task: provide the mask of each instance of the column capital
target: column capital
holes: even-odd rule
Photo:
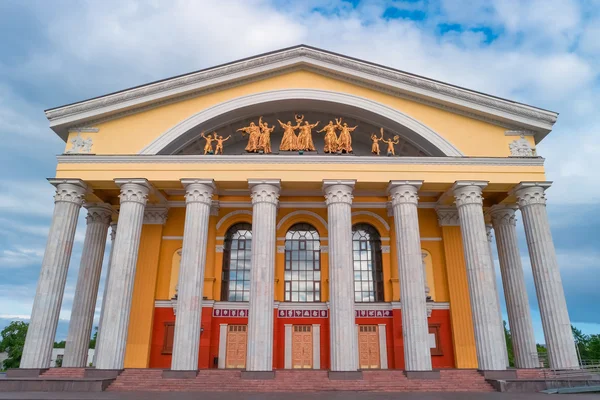
[[[80,179],[47,179],[51,184],[56,187],[56,190],[54,198],[55,202],[71,202],[81,206],[83,205],[85,198],[85,194],[92,190]]]
[[[419,189],[422,185],[424,181],[390,181],[388,187],[388,193],[391,198],[392,206],[399,204],[412,204],[417,205],[419,197],[417,193]]]
[[[108,225],[111,221],[112,215],[114,212],[112,208],[109,204],[103,203],[88,203],[85,207],[88,211],[86,218],[87,224],[94,223],[102,223]]]
[[[438,223],[440,227],[447,226],[460,226],[458,211],[456,207],[452,206],[437,206],[436,210],[438,217]]]
[[[516,226],[516,217],[515,212],[518,207],[513,204],[497,204],[492,206],[488,212],[491,218],[492,224],[494,226],[502,226],[509,225]]]
[[[158,206],[150,205],[145,208],[144,213],[143,225],[164,225],[166,222],[168,216],[168,212],[169,208],[165,206]]]
[[[352,193],[356,183],[356,180],[323,180],[323,190],[327,205],[338,203],[344,203],[350,205],[352,204],[353,197]]]
[[[214,180],[210,179],[181,179],[181,182],[184,186],[186,190],[185,196],[186,204],[191,203],[203,203],[208,205],[212,205],[212,197],[216,188]]]
[[[453,193],[455,198],[456,206],[459,207],[469,204],[477,204],[482,205],[483,203],[482,190],[487,186],[488,182],[486,181],[456,181],[452,188]]]
[[[120,203],[130,202],[134,202],[139,203],[145,206],[147,201],[148,195],[152,190],[152,186],[150,184],[147,179],[141,178],[135,178],[131,179],[115,179],[114,182],[121,188],[120,195]]]
[[[281,185],[281,181],[278,179],[249,179],[248,182],[251,194],[252,204],[262,203],[264,202],[273,204],[278,206]]]
[[[548,181],[542,182],[522,182],[513,189],[509,194],[516,196],[519,207],[521,208],[529,205],[536,204],[546,205],[545,190],[551,186],[552,182]]]

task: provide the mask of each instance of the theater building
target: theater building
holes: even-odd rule
[[[369,369],[397,369],[423,374],[444,368],[475,368],[488,371],[506,370],[507,357],[491,246],[497,246],[517,368],[539,367],[523,270],[516,232],[516,215],[524,226],[549,358],[553,368],[572,368],[578,365],[562,284],[545,208],[548,183],[542,157],[534,148],[552,129],[557,113],[337,54],[301,45],[46,110],[51,129],[67,143],[50,183],[56,187],[55,208],[20,368],[43,369],[49,366],[79,212],[87,213],[85,239],[62,367],[85,367],[105,249],[110,248],[94,364],[96,370],[120,370],[124,368],[159,368],[176,372],[234,368],[257,373],[285,369],[320,369],[346,373]]]

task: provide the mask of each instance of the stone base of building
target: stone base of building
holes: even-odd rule
[[[429,371],[404,371],[404,375],[409,379],[439,379],[441,378],[441,374],[439,370],[433,370]]]
[[[505,380],[516,379],[518,378],[516,369],[508,369],[506,370],[478,370],[483,375],[485,379],[494,380]]]
[[[85,369],[84,377],[87,378],[109,379],[113,379],[118,377],[123,370],[124,369],[103,369],[89,368]]]
[[[275,371],[250,371],[245,370],[241,371],[241,379],[258,380],[271,380],[275,378]]]
[[[163,370],[162,374],[162,378],[165,379],[192,379],[196,378],[198,374],[198,370]]]
[[[362,371],[329,371],[328,376],[330,380],[361,380],[363,379],[363,375]]]
[[[12,369],[8,369],[6,374],[7,378],[33,378],[39,376],[48,370],[48,368],[16,368]]]

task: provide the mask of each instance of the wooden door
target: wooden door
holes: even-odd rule
[[[242,369],[245,368],[247,345],[247,325],[229,325],[228,327],[226,353],[226,368],[238,368]]]
[[[312,329],[312,325],[293,325],[292,348],[292,368],[309,369],[313,367],[313,350]]]
[[[380,368],[380,351],[379,344],[378,325],[360,325],[358,338],[359,344],[359,363],[360,369],[376,369]]]

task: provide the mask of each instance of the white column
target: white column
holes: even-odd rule
[[[400,284],[400,294],[405,366],[405,371],[430,371],[432,367],[430,350],[428,340],[428,328],[424,273],[417,211],[418,197],[417,192],[423,181],[390,181],[388,189],[392,204],[396,237],[397,259]]]
[[[491,208],[492,223],[494,228],[506,303],[508,317],[512,339],[513,350],[516,368],[538,368],[538,361],[536,355],[537,351],[524,274],[518,244],[515,213],[516,206],[496,205]]]
[[[547,215],[545,189],[550,186],[550,182],[522,182],[514,190],[523,219],[525,231],[536,290],[548,354],[551,367],[557,369],[577,368],[579,364],[574,342],[560,273]]]
[[[323,187],[328,211],[329,253],[330,316],[330,331],[331,371],[358,371],[358,347],[355,323],[353,259],[352,250],[352,235],[351,206],[353,198],[352,192],[355,184],[354,180],[334,181],[323,181]]]
[[[63,362],[63,367],[87,367],[87,361],[90,337],[92,328],[99,284],[106,243],[108,229],[113,211],[111,206],[107,204],[96,204],[87,206],[88,214],[86,218],[87,224],[80,265],[73,303]]]
[[[378,327],[379,340],[380,354],[380,369],[388,369],[387,345],[386,324],[379,324]]]
[[[458,209],[466,264],[476,344],[478,363],[480,370],[502,370],[506,369],[502,343],[498,306],[495,293],[494,274],[491,262],[490,248],[487,239],[482,206],[483,202],[482,189],[488,182],[465,182],[457,181],[453,188],[456,204]]]
[[[284,369],[292,369],[292,354],[293,324],[284,324]]]
[[[108,285],[110,274],[110,267],[112,262],[114,246],[114,241],[116,236],[117,228],[117,222],[111,222],[110,224],[111,230],[110,235],[111,243],[111,247],[108,262],[106,268],[106,272],[105,281],[99,320],[97,332],[97,338],[100,336],[102,328],[103,322],[103,312],[105,304]],[[96,340],[96,344],[92,364],[95,368],[96,364],[97,355],[100,351],[100,344],[98,340]]]
[[[120,187],[120,203],[118,233],[115,240],[106,292],[106,297],[102,313],[103,324],[107,325],[110,329],[104,329],[100,332],[97,341],[101,347],[96,358],[96,369],[104,369],[119,370],[123,368],[133,288],[145,207],[151,187],[146,179],[120,179],[115,181]]]
[[[271,371],[273,354],[273,319],[276,236],[276,217],[279,198],[280,180],[249,180],[253,209],[252,220],[251,275],[248,326],[248,338],[246,370],[251,371]]]
[[[226,369],[226,362],[227,342],[228,324],[220,324],[219,339],[218,367],[220,369]]]
[[[84,200],[87,187],[81,180],[64,180],[54,179],[49,182],[56,186],[55,204],[52,222],[50,228],[33,306],[32,313],[21,359],[20,368],[49,368],[56,331],[73,244],[79,212]]]
[[[492,229],[493,227],[491,223],[485,223],[486,230],[486,234],[488,242],[490,258],[493,274],[493,279],[496,300],[497,304],[499,324],[501,328],[501,332],[500,335],[502,339],[503,346],[502,347],[503,353],[503,357],[505,361],[505,364],[508,368],[509,364],[508,352],[506,342],[506,336],[505,336],[503,319],[501,311],[501,305],[498,288],[495,267],[493,256],[492,245]]]
[[[312,326],[313,342],[313,369],[320,369],[320,324],[313,324]]]
[[[208,233],[208,227],[212,198],[215,187],[213,180],[183,179],[182,183],[186,189],[186,210],[183,241],[178,284],[177,311],[175,326],[171,370],[197,370],[200,338],[202,302]]]

